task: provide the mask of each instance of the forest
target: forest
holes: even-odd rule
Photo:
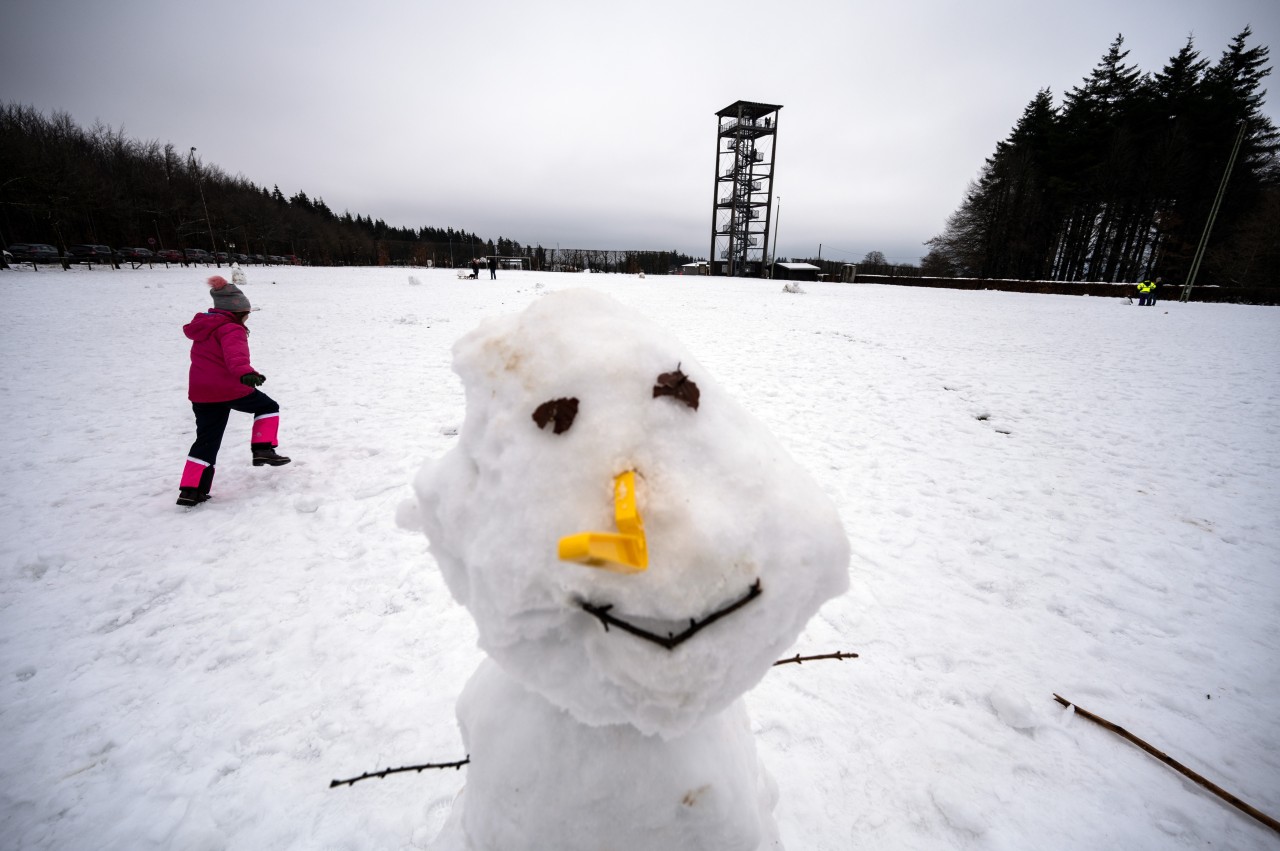
[[[170,143],[130,139],[122,130],[99,124],[85,130],[63,111],[46,116],[29,105],[0,104],[0,239],[6,248],[12,243],[48,243],[65,254],[68,245],[82,243],[178,250],[197,248],[212,252],[294,256],[302,263],[317,265],[363,265],[468,266],[474,256],[527,257],[529,267],[664,274],[694,258],[676,252],[555,249],[524,245],[501,236],[497,240],[450,227],[396,228],[365,214],[335,213],[321,198],[299,191],[288,198],[275,184],[269,189],[200,160],[195,149],[183,152]]]
[[[1270,72],[1267,46],[1248,46],[1252,30],[1245,28],[1213,63],[1201,57],[1191,38],[1157,73],[1146,73],[1127,63],[1123,36],[1117,36],[1093,71],[1056,106],[1051,91],[1043,88],[1031,99],[1007,138],[999,142],[941,233],[930,241],[919,273],[931,276],[1026,280],[1119,282],[1159,277],[1178,286],[1195,273],[1197,283],[1230,286],[1274,286],[1280,279],[1280,167],[1277,129],[1263,113],[1263,80]]]

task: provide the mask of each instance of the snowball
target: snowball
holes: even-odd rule
[[[1020,730],[1028,730],[1036,728],[1039,723],[1029,702],[1020,694],[998,689],[993,691],[988,695],[988,699],[1000,720],[1012,728]]]
[[[412,499],[405,499],[398,504],[395,515],[395,523],[399,528],[409,531],[421,531],[420,509],[416,500]]]
[[[300,513],[316,513],[324,501],[319,496],[313,495],[302,495],[295,499],[294,504],[295,510]]]

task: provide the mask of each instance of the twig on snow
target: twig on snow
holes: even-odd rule
[[[459,769],[470,762],[469,755],[462,761],[434,764],[429,763],[425,764],[386,769],[381,771],[363,774],[357,777],[341,780],[332,780],[329,788],[334,788],[343,785],[353,785],[357,782],[367,779],[376,778],[382,778],[390,774],[411,771],[420,772],[427,769],[443,769],[450,768]]]
[[[773,663],[774,666],[793,663],[800,664],[806,661],[810,661],[830,659],[841,660],[853,658],[859,658],[859,654],[851,652],[835,652],[835,653],[819,655],[805,656],[796,655],[795,657],[779,660]]]
[[[1054,698],[1061,706],[1074,708],[1074,712],[1121,736],[1237,808],[1274,830],[1280,833],[1280,822],[1238,798],[1123,728],[1104,719],[1054,693]]]

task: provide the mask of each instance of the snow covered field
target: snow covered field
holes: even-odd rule
[[[1277,308],[1173,303],[1147,309],[1108,299],[818,284],[792,296],[776,282],[499,272],[499,280],[459,281],[451,270],[248,268],[253,360],[282,409],[280,450],[295,462],[279,469],[248,465],[249,416],[232,414],[211,502],[189,511],[173,505],[194,422],[185,398],[188,343],[179,327],[209,303],[204,270],[0,272],[7,321],[0,333],[0,731],[0,847],[20,849],[404,849],[425,847],[440,828],[467,770],[398,775],[331,790],[328,781],[391,766],[462,759],[453,702],[480,660],[474,623],[448,594],[419,533],[398,529],[394,516],[422,462],[449,449],[463,420],[462,386],[450,369],[450,344],[484,317],[516,311],[548,292],[582,285],[604,291],[672,331],[739,402],[772,429],[836,502],[852,541],[851,592],[825,606],[793,649],[801,654],[858,651],[858,660],[775,667],[747,697],[762,759],[780,784],[779,826],[788,849],[1275,849],[1280,837],[1117,737],[1054,703],[1055,692],[1133,732],[1275,818],[1280,816],[1280,318]]]

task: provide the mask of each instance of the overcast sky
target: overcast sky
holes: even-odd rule
[[[1280,45],[1280,0],[1074,0],[1070,2],[951,0],[670,2],[431,0],[222,0],[212,3],[148,0],[2,0],[0,99],[68,113],[86,128],[99,120],[138,139],[165,141],[256,183],[322,198],[334,211],[367,214],[399,226],[448,226],[543,246],[681,251],[704,257],[710,248],[717,111],[740,99],[779,104],[776,182],[779,254],[857,261],[874,249],[899,262],[916,262],[962,199],[966,187],[1039,89],[1049,86],[1057,100],[1090,73],[1117,34],[1124,35],[1130,63],[1154,73],[1192,37],[1203,56],[1215,62],[1235,34],[1251,24],[1253,45]],[[1279,125],[1276,95],[1270,95],[1266,112]]]

